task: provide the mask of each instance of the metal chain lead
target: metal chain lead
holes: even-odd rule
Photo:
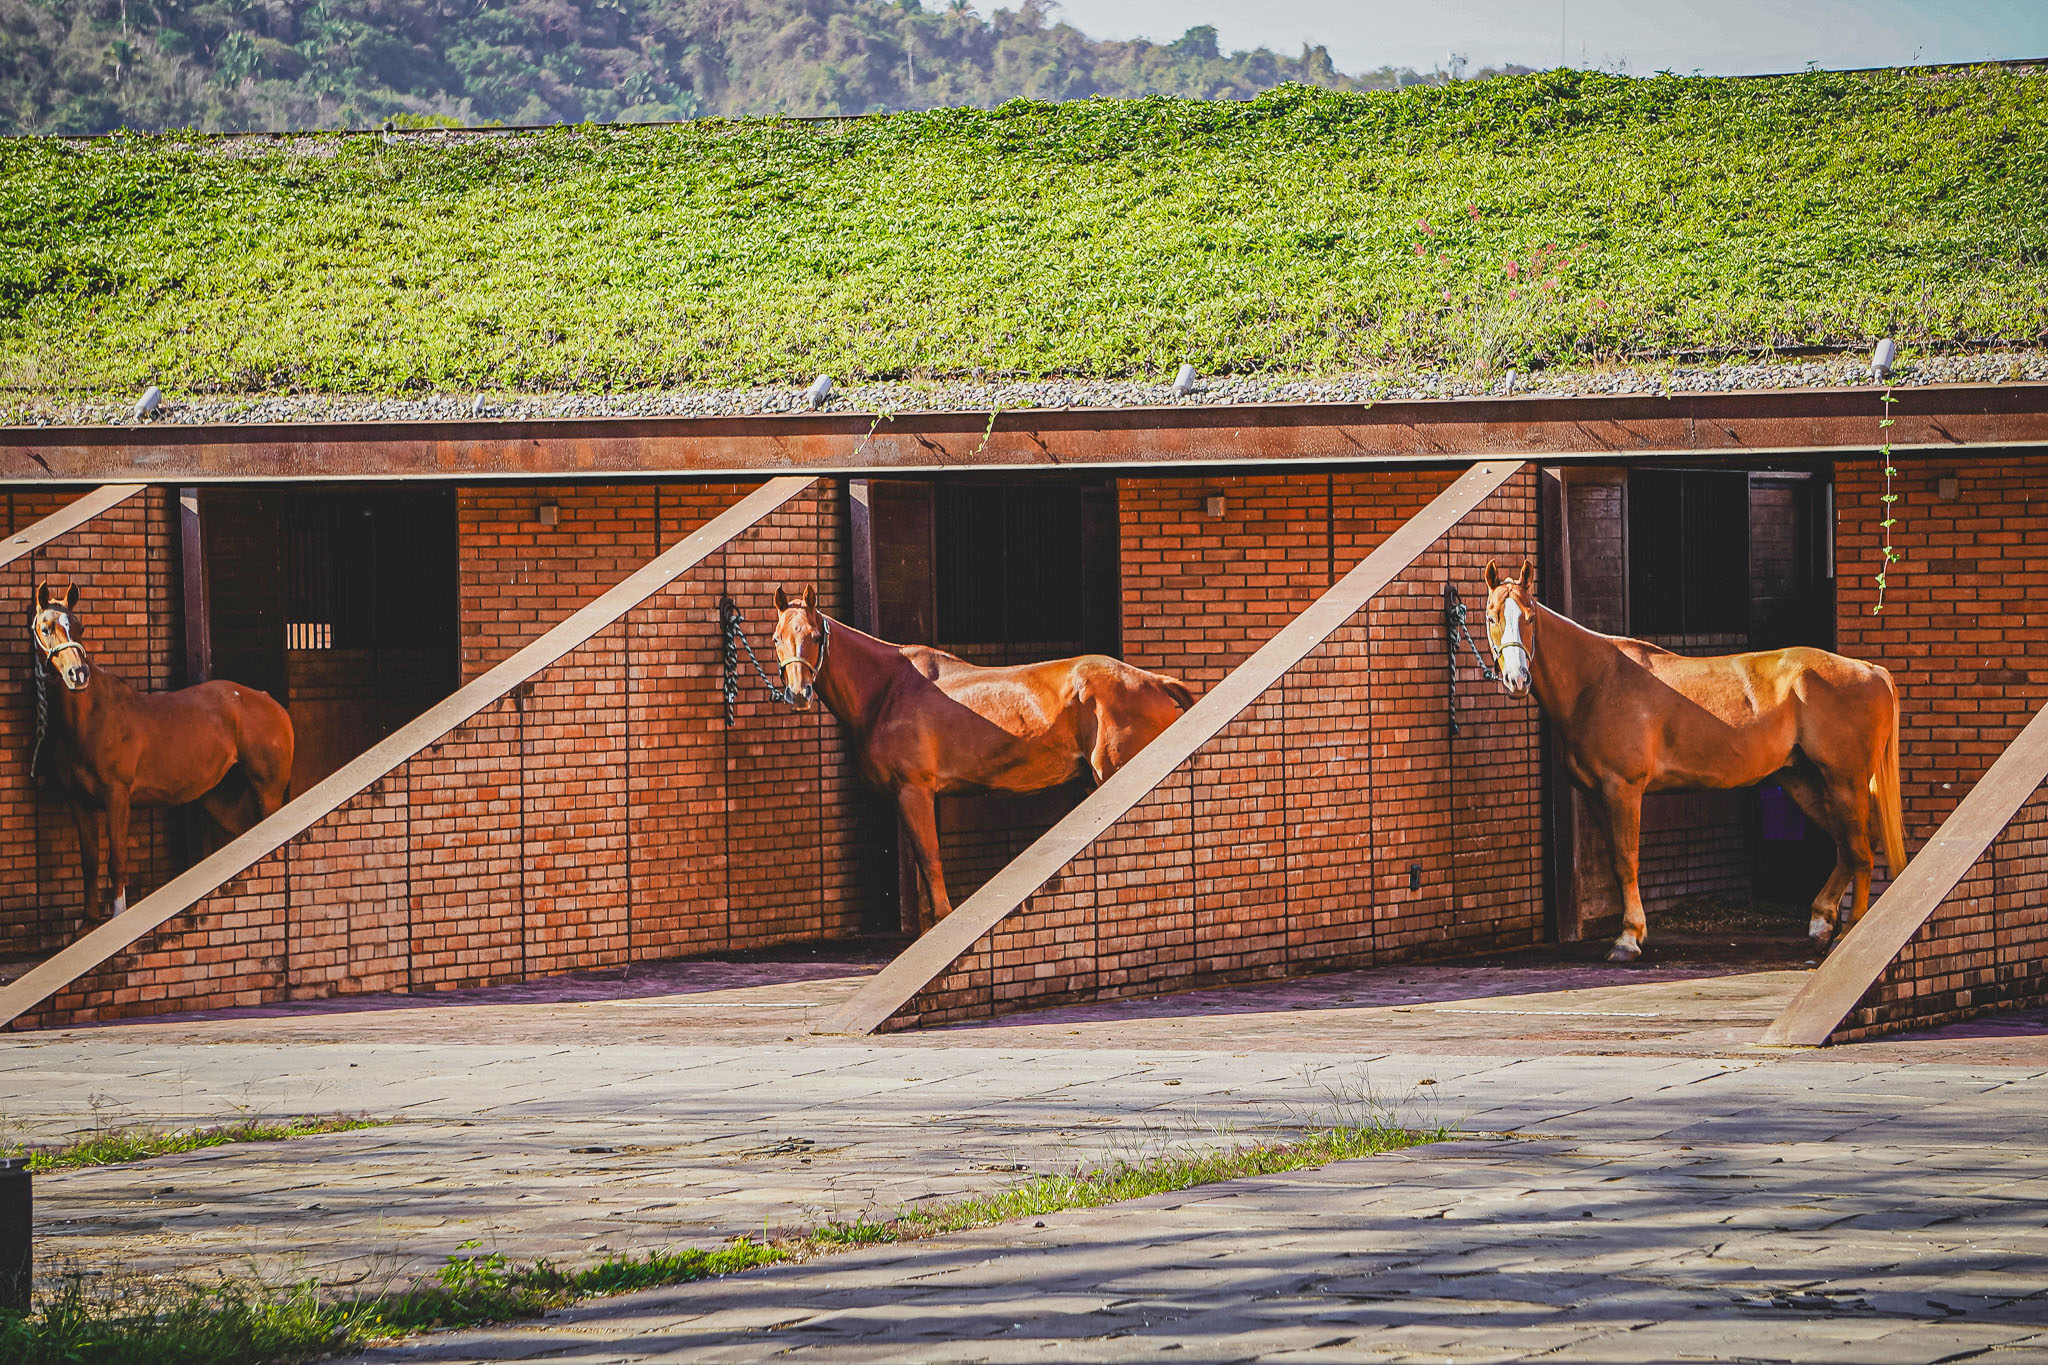
[[[46,736],[48,708],[46,670],[39,652],[31,654],[36,697],[36,715],[35,738],[31,756],[30,773],[31,781],[37,776],[40,752]]]
[[[1449,731],[1452,738],[1457,738],[1462,731],[1458,717],[1457,676],[1459,662],[1458,647],[1461,637],[1478,664],[1482,677],[1488,681],[1501,681],[1501,674],[1479,650],[1467,627],[1467,610],[1455,585],[1447,581],[1445,585],[1446,617],[1446,642],[1449,659]]]
[[[793,704],[791,694],[776,683],[761,664],[742,627],[742,614],[730,597],[721,598],[721,620],[723,639],[723,651],[725,722],[729,729],[735,724],[739,690],[738,667],[738,649],[743,646],[749,660],[762,681],[771,699],[784,704]]]

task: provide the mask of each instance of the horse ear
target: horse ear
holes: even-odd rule
[[[814,585],[806,585],[802,592],[802,603],[807,610],[815,611],[816,594]]]
[[[39,611],[48,605],[52,595],[48,580],[38,580],[35,591],[35,608]]]
[[[1521,567],[1520,578],[1521,585],[1525,591],[1533,592],[1535,588],[1535,567],[1532,559],[1525,558]]]
[[[76,583],[67,585],[64,601],[64,607],[67,612],[75,609],[78,599],[78,589]]]
[[[787,610],[789,603],[788,596],[782,587],[778,586],[775,593],[775,601],[778,612]]]
[[[1484,572],[1484,580],[1489,591],[1496,587],[1500,581],[1500,577],[1497,565],[1494,561],[1489,561]]]

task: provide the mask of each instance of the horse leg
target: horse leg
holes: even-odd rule
[[[928,789],[907,786],[898,789],[897,802],[902,824],[910,839],[916,860],[924,879],[931,903],[931,923],[927,923],[921,909],[919,919],[921,933],[950,914],[952,909],[946,893],[940,859],[934,794]]]
[[[230,841],[247,831],[268,811],[262,809],[263,797],[241,773],[232,768],[221,783],[200,798],[198,803]]]
[[[1776,779],[1806,815],[1829,834],[1836,847],[1836,865],[1813,901],[1808,934],[1816,950],[1826,948],[1836,932],[1838,913],[1842,895],[1853,879],[1848,853],[1848,840],[1836,819],[1821,783],[1809,773],[1795,768],[1778,772]]]
[[[98,899],[100,863],[99,828],[96,812],[82,801],[74,801],[71,808],[79,842],[82,880],[82,896],[87,922],[98,919],[99,903]]]
[[[1868,908],[1875,856],[1871,838],[1871,804],[1867,787],[1846,781],[1831,781],[1829,806],[1839,819],[1838,860],[1845,858],[1854,884],[1849,910],[1840,930],[1845,933],[1859,921]]]
[[[1602,810],[1610,844],[1615,873],[1623,901],[1623,928],[1608,956],[1610,961],[1629,962],[1639,957],[1647,937],[1646,917],[1639,890],[1638,867],[1642,790],[1636,787],[1616,785],[1603,789],[1595,803]]]
[[[112,913],[116,917],[127,910],[127,850],[130,810],[130,792],[124,787],[115,784],[109,790],[106,805],[108,832],[108,865],[112,876],[114,897]]]

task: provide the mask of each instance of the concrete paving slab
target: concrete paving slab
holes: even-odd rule
[[[1956,1032],[1820,1053],[1758,1049],[1748,1042],[1802,973],[1690,967],[1638,974],[1601,965],[1392,969],[1050,1013],[987,1026],[860,1040],[810,1038],[791,1021],[851,993],[863,964],[686,964],[489,992],[327,1004],[11,1037],[0,1048],[0,1115],[12,1136],[43,1140],[111,1121],[173,1123],[303,1111],[405,1115],[402,1126],[43,1177],[37,1191],[44,1266],[183,1272],[228,1268],[372,1287],[432,1267],[467,1240],[521,1259],[581,1260],[897,1208],[1115,1156],[1278,1134],[1391,1105],[1409,1122],[1511,1133],[928,1242],[866,1251],[579,1309],[543,1324],[408,1344],[379,1358],[478,1359],[1154,1359],[1510,1359],[1628,1353],[1653,1323],[1679,1351],[1746,1350],[1792,1360],[1848,1349],[1837,1285],[1860,1294],[1855,1344],[1908,1360],[1982,1348],[2017,1360],[2036,1347],[2048,1269],[2038,1117],[2048,1103],[2048,1029]]]

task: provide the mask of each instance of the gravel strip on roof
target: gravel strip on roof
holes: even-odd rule
[[[1547,398],[1858,387],[1873,384],[1867,359],[1832,358],[1624,368],[1559,369],[1487,379],[1447,374],[1356,374],[1314,378],[1231,376],[1200,378],[1185,397],[1176,396],[1167,383],[1084,379],[973,379],[855,383],[836,389],[817,412],[851,415],[1309,403],[1364,403],[1514,395]],[[415,396],[344,396],[323,394],[166,398],[149,421],[180,425],[684,417],[769,416],[813,411],[800,387],[575,394],[435,394]],[[1889,382],[1899,389],[1938,384],[2048,382],[2048,351],[2018,349],[1902,360]],[[138,425],[133,396],[117,400],[0,400],[0,426]]]

